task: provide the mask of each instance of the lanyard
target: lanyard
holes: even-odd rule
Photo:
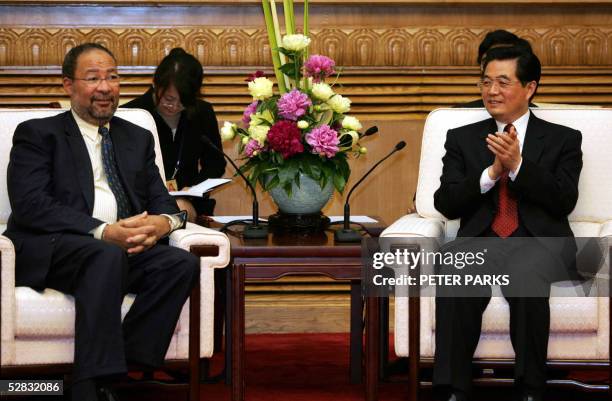
[[[181,161],[182,152],[184,143],[184,137],[182,132],[180,136],[179,146],[177,154],[177,159],[173,174],[172,175],[171,180],[175,179],[180,167]],[[175,135],[179,134],[177,126],[177,131]]]

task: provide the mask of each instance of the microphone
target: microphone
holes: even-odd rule
[[[351,195],[356,188],[356,187],[360,185],[362,181],[371,174],[373,170],[399,150],[403,149],[406,145],[406,141],[400,141],[394,146],[393,150],[371,167],[353,186],[349,192],[344,207],[344,211],[343,228],[335,230],[334,235],[335,242],[361,242],[361,235],[356,231],[350,228],[350,209],[349,200]],[[371,128],[376,128],[375,134],[377,130],[376,126]]]
[[[362,135],[365,136],[370,136],[378,132],[378,128],[377,126],[373,126],[369,128],[368,128],[364,134]]]
[[[247,219],[246,221],[240,220],[235,220],[227,223],[220,229],[223,231],[232,225],[241,224],[247,225],[243,232],[243,237],[247,239],[260,239],[267,238],[268,232],[268,227],[259,224],[259,211],[257,195],[254,187],[248,179],[244,175],[239,168],[231,158],[214,144],[212,142],[207,136],[204,135],[200,137],[214,150],[225,158],[234,168],[237,174],[242,178],[249,188],[253,197],[252,210],[252,220],[250,226]]]

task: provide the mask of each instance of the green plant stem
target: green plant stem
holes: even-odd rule
[[[280,93],[283,94],[287,92],[284,74],[280,71],[281,63],[278,50],[279,44],[277,40],[277,36],[274,23],[270,4],[270,0],[262,0],[262,4],[268,35],[269,42],[273,64],[275,74]]]
[[[296,30],[295,27],[294,8],[293,4],[293,0],[283,0],[284,8],[285,23],[286,27],[286,33],[289,35],[295,34]]]
[[[273,22],[275,27],[275,34],[278,45],[280,48],[282,45],[281,32],[280,25],[277,13],[277,9],[275,0],[271,0],[271,6]],[[287,91],[291,88],[291,82],[289,78],[281,71]],[[279,55],[281,66],[287,64],[287,56],[281,52],[279,52]]]
[[[308,0],[304,0],[303,17],[303,33],[305,36],[309,36],[309,5]],[[307,59],[309,55],[309,51],[307,47],[304,52],[304,59]]]

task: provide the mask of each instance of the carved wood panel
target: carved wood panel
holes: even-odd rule
[[[218,27],[142,28],[22,28],[2,27],[0,31],[0,66],[33,66],[60,65],[64,55],[69,49],[79,43],[93,41],[107,45],[116,55],[120,64],[133,66],[154,65],[173,47],[180,46],[193,54],[206,66],[262,66],[271,65],[266,31],[260,27],[222,28]],[[339,66],[381,66],[392,67],[415,66],[475,66],[478,45],[487,31],[497,28],[492,26],[475,29],[451,27],[385,28],[335,28],[313,29],[311,33],[313,38],[312,53],[326,54],[335,59]],[[586,27],[544,27],[511,30],[516,34],[529,40],[545,66],[575,65],[612,66],[612,26]]]

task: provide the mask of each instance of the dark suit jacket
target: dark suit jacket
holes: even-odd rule
[[[528,124],[522,153],[523,161],[515,181],[510,181],[509,188],[517,195],[520,224],[534,237],[568,237],[561,249],[554,249],[569,266],[573,263],[576,247],[567,217],[575,207],[578,197],[578,182],[582,166],[581,133],[570,128],[545,121],[536,117],[532,112]],[[485,141],[487,134],[498,131],[494,119],[488,119],[473,124],[449,130],[445,145],[446,153],[442,160],[444,164],[440,187],[434,194],[434,206],[449,219],[461,218],[458,237],[475,237],[483,235],[491,226],[496,212],[498,199],[498,185],[483,195],[480,191],[480,178],[484,169],[493,163],[494,155],[488,149]]]
[[[185,186],[191,186],[201,182],[208,178],[215,178],[223,176],[226,164],[225,159],[200,138],[205,135],[217,148],[222,149],[222,145],[217,120],[212,105],[202,100],[198,100],[192,112],[182,111],[174,141],[172,135],[172,131],[157,111],[153,101],[153,90],[149,89],[146,93],[122,106],[128,108],[141,108],[150,112],[156,122],[164,163],[164,167],[167,180],[171,178],[176,165],[181,141],[183,141],[180,158],[179,170],[176,177],[179,189]],[[212,214],[214,203],[202,201],[194,197],[192,200],[199,214]],[[203,168],[198,172],[198,163]]]
[[[13,241],[16,249],[16,284],[42,289],[50,265],[56,238],[63,233],[86,234],[104,222],[92,217],[94,194],[92,166],[83,137],[70,111],[52,117],[25,121],[15,129],[7,174],[7,184],[12,211],[5,234]],[[114,116],[110,122],[110,134],[112,138],[120,175],[135,215],[145,210],[152,214],[171,213],[179,212],[176,203],[168,193],[155,164],[154,139],[150,132],[123,119]]]

